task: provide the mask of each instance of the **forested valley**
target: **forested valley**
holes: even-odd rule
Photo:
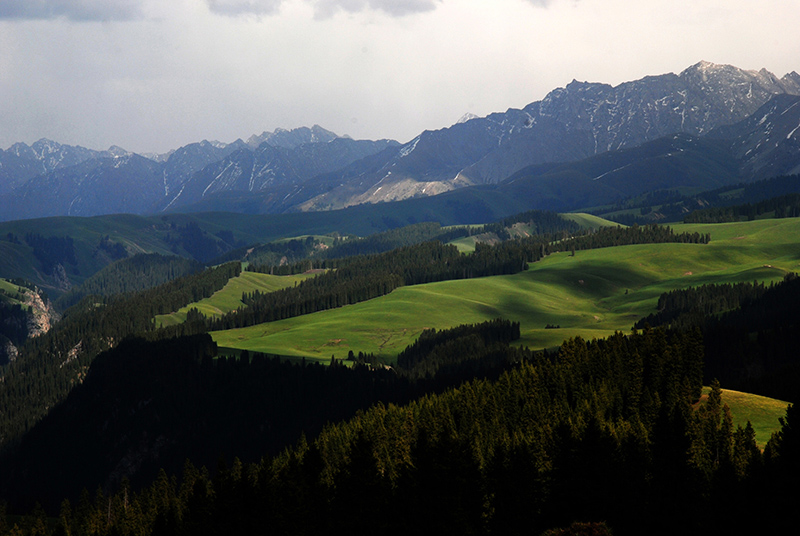
[[[791,274],[778,284],[716,285],[664,294],[654,315],[643,320],[632,332],[589,341],[578,337],[566,340],[556,352],[536,351],[513,344],[521,336],[519,323],[508,319],[425,332],[388,367],[363,354],[323,365],[244,351],[237,357],[221,357],[208,331],[270,322],[368,300],[407,285],[517,273],[550,254],[633,244],[678,243],[708,244],[711,236],[650,225],[581,231],[549,214],[529,214],[480,229],[505,239],[493,245],[479,243],[469,256],[442,242],[477,231],[423,224],[363,241],[341,241],[322,255],[311,255],[312,241],[285,245],[297,251],[297,262],[279,262],[276,250],[264,249],[246,269],[283,275],[317,269],[318,275],[284,290],[243,296],[245,307],[215,320],[193,311],[185,324],[158,329],[153,318],[210,296],[243,270],[238,260],[197,272],[198,265],[160,263],[159,276],[102,294],[114,281],[143,278],[134,261],[111,268],[64,301],[73,304],[50,332],[27,342],[0,382],[0,534],[304,534],[344,530],[355,533],[538,534],[557,528],[601,534],[697,534],[791,530],[800,474],[800,418],[790,405],[779,431],[761,451],[751,426],[734,426],[720,384],[797,402],[797,299],[799,277]],[[513,239],[503,234],[512,224],[538,218],[537,235]]]

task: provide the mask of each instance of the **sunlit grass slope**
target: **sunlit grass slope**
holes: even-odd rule
[[[20,290],[19,286],[4,279],[0,279],[0,302],[6,303],[13,305],[22,304],[23,302],[15,298],[20,295]]]
[[[722,389],[722,402],[729,406],[734,424],[744,427],[749,420],[755,431],[757,443],[762,450],[770,438],[772,433],[780,429],[778,418],[785,417],[788,402],[778,400],[757,395],[730,390]],[[706,386],[703,391],[705,397],[711,389]]]
[[[577,223],[583,228],[590,229],[596,229],[600,227],[619,226],[620,224],[590,214],[582,213],[565,213],[560,216]],[[459,252],[466,253],[474,252],[476,242],[487,242],[487,234],[496,239],[496,237],[493,233],[483,234],[464,237],[450,241],[449,243],[455,245]],[[525,237],[535,233],[535,229],[531,229],[527,224],[517,223],[510,230],[512,236],[519,237]]]
[[[626,227],[615,222],[593,215],[585,213],[564,213],[560,216],[578,223],[581,227],[586,228],[612,227],[619,226]]]
[[[156,317],[157,325],[162,326],[174,325],[184,322],[188,311],[192,308],[196,308],[207,317],[218,316],[237,309],[244,305],[241,300],[242,294],[257,290],[263,293],[270,292],[291,286],[311,276],[306,274],[291,276],[276,276],[251,272],[243,272],[238,276],[233,278],[220,290],[210,297],[186,306],[176,312],[166,315],[160,315]]]
[[[438,283],[401,288],[384,297],[338,309],[242,329],[213,333],[219,346],[327,360],[333,355],[343,359],[349,350],[375,353],[389,362],[425,328],[439,329],[501,317],[521,322],[522,344],[534,348],[554,347],[567,337],[604,337],[618,330],[628,332],[635,321],[655,310],[658,295],[666,291],[709,283],[780,280],[787,271],[800,271],[800,218],[713,225],[675,225],[675,231],[710,233],[713,241],[707,245],[683,244],[636,245],[577,252],[575,256],[560,252],[531,265],[528,271],[514,275]],[[546,325],[557,325],[559,329],[545,329]]]

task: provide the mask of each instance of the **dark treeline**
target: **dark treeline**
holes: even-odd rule
[[[567,240],[563,240],[551,247],[551,251],[565,251],[591,249],[638,244],[673,243],[707,244],[710,240],[710,235],[697,233],[681,233],[677,234],[668,226],[660,226],[655,224],[640,226],[636,224],[630,227],[602,227],[596,230],[585,231]]]
[[[110,260],[115,261],[128,257],[129,255],[128,251],[122,243],[116,242],[110,239],[110,236],[107,235],[102,237],[96,248],[96,254],[101,254],[107,256]]]
[[[565,232],[570,233],[574,233],[580,231],[580,226],[574,221],[565,219],[560,215],[554,212],[535,210],[525,212],[502,219],[497,222],[484,225],[480,232],[492,232],[497,234],[503,239],[511,238],[508,229],[518,223],[524,223],[529,225],[535,229],[536,234],[547,234],[554,235]]]
[[[12,303],[0,300],[0,319],[3,319],[0,323],[0,336],[3,336],[10,340],[14,345],[18,345],[24,342],[28,336],[28,322],[29,314],[26,307],[19,303]]]
[[[438,222],[423,222],[400,227],[361,238],[336,236],[332,246],[324,247],[312,237],[270,243],[234,250],[215,260],[218,262],[236,260],[245,260],[257,266],[273,266],[272,273],[278,275],[287,275],[310,269],[301,261],[308,258],[323,259],[342,258],[377,254],[430,241],[439,241],[445,243],[462,237],[486,233],[494,233],[504,240],[511,238],[508,228],[517,223],[526,223],[538,234],[572,233],[581,229],[578,224],[552,212],[534,210],[509,217],[494,223],[471,226],[458,226],[443,228]]]
[[[578,521],[603,522],[617,534],[676,534],[785,533],[793,527],[797,497],[796,480],[800,475],[800,425],[794,406],[789,408],[781,430],[760,453],[752,427],[734,427],[717,383],[706,400],[693,409],[699,391],[703,349],[700,333],[648,330],[589,342],[577,338],[566,341],[557,355],[524,360],[494,380],[475,380],[440,394],[429,395],[405,405],[378,404],[343,423],[327,426],[314,441],[300,440],[295,448],[248,465],[235,458],[229,467],[220,461],[214,474],[186,463],[181,477],[163,472],[138,493],[124,480],[115,493],[84,491],[77,501],[63,501],[53,534],[318,534],[323,532],[401,534],[537,534]],[[19,532],[48,534],[41,508],[20,522]]]
[[[172,246],[172,252],[178,254],[180,247],[193,258],[205,264],[235,248],[244,245],[235,240],[231,231],[220,231],[215,237],[205,231],[195,222],[190,222],[180,226],[174,222],[170,222],[165,241]]]
[[[425,242],[437,240],[445,243],[451,240],[468,235],[470,231],[468,227],[457,227],[450,229],[443,229],[439,223],[433,222],[424,222],[374,234],[367,237],[343,240],[337,240],[332,247],[324,251],[321,256],[325,258],[340,258],[363,255],[370,255],[387,252],[397,248],[415,245]]]
[[[553,252],[637,244],[674,242],[687,243],[708,243],[709,236],[696,233],[675,234],[669,227],[654,226],[604,227],[569,239],[565,230],[557,236],[544,234],[522,239],[508,240],[493,246],[477,242],[474,252],[468,255],[459,253],[455,246],[432,242],[396,249],[382,254],[341,259],[309,260],[293,266],[248,266],[248,270],[269,273],[291,274],[314,269],[327,271],[294,287],[265,294],[256,292],[242,296],[247,307],[216,320],[209,321],[209,329],[216,330],[239,328],[292,317],[360,302],[384,295],[402,286],[468,278],[513,274],[527,269],[527,265]]]
[[[656,218],[662,221],[680,221],[687,210],[686,205],[691,203],[691,198],[680,194],[677,190],[657,190],[634,198],[630,198],[614,203],[611,207],[595,210],[590,213],[624,225],[645,224],[653,223]]]
[[[697,217],[706,218],[708,214],[727,215],[725,207],[737,205],[745,206],[758,204],[763,201],[800,193],[800,175],[790,175],[770,178],[751,183],[740,183],[690,196],[684,196],[673,190],[656,191],[634,199],[625,200],[607,209],[598,210],[592,213],[626,225],[649,223],[656,221],[683,221],[688,215],[689,221],[705,221],[713,224],[713,219],[703,220],[694,220],[694,211],[706,213]],[[740,218],[747,218],[751,215],[746,211],[740,214]],[[619,211],[627,211],[620,214],[607,214]],[[768,209],[763,213],[767,213],[775,209]],[[736,221],[729,219],[725,221]]]
[[[745,220],[749,221],[766,215],[775,218],[787,218],[800,216],[800,194],[794,193],[773,198],[753,204],[746,204],[729,207],[710,208],[696,211],[683,218],[686,223],[721,223]]]
[[[141,254],[115,262],[105,267],[85,281],[77,288],[71,290],[59,298],[56,302],[56,307],[62,311],[77,303],[84,297],[89,295],[106,296],[136,292],[159,286],[175,279],[199,272],[204,268],[199,262],[193,260],[175,256],[166,256],[153,253],[151,254]]]
[[[475,325],[464,325],[449,329],[438,331],[434,329],[424,330],[417,340],[398,355],[396,366],[400,374],[413,379],[434,379],[437,375],[448,376],[455,374],[471,378],[482,376],[480,370],[485,368],[500,369],[503,362],[509,358],[508,344],[520,338],[520,323],[500,319]],[[469,367],[470,372],[464,372]]]
[[[797,305],[800,301],[800,279],[794,274],[788,274],[781,283],[767,286],[761,283],[707,285],[694,289],[677,290],[663,295],[659,300],[659,311],[640,321],[637,325],[663,325],[679,329],[690,329],[693,325],[703,330],[706,351],[706,381],[717,377],[725,387],[759,394],[793,402],[799,402],[797,386],[800,382],[800,360],[797,355],[797,349],[800,344],[800,321],[797,314]]]
[[[249,246],[236,249],[214,259],[210,264],[216,264],[234,261],[245,261],[257,265],[271,265],[278,266],[286,264],[295,264],[315,253],[319,244],[314,237],[310,236],[305,238],[299,238]]]
[[[7,340],[16,346],[23,343],[28,338],[28,322],[29,314],[28,307],[23,305],[26,299],[23,288],[18,288],[17,291],[8,291],[0,288],[0,346]],[[27,289],[36,292],[35,286],[33,290]]]
[[[26,341],[29,333],[28,324],[30,314],[27,307],[23,307],[20,303],[11,303],[0,299],[0,366],[6,365],[10,359],[14,358],[13,349],[9,345],[17,347]]]
[[[472,255],[460,254],[455,246],[432,242],[401,248],[377,255],[324,260],[308,261],[306,268],[329,270],[294,287],[268,293],[253,292],[242,297],[246,307],[209,323],[209,329],[216,330],[243,327],[292,317],[360,302],[387,294],[398,287],[439,281],[515,273],[525,269],[528,263],[539,259],[546,249],[547,238],[538,243],[529,240],[527,244],[508,242],[493,247],[480,244]],[[251,270],[270,272],[274,267],[247,267]]]
[[[44,237],[36,233],[28,233],[25,237],[25,241],[32,249],[33,254],[41,264],[42,270],[46,273],[51,274],[57,265],[69,264],[76,265],[77,261],[74,246],[74,242],[72,238],[68,236],[58,237]]]
[[[496,377],[511,363],[530,358],[532,353],[500,343],[518,335],[519,324],[498,320],[439,332],[424,339],[424,353],[418,345],[413,353],[421,360],[429,361],[440,370],[422,378],[383,368],[331,366],[288,362],[278,357],[243,351],[239,359],[214,358],[217,348],[207,334],[152,341],[128,339],[95,359],[84,382],[25,436],[20,445],[0,459],[0,492],[15,508],[30,509],[37,500],[54,513],[62,499],[78,500],[80,489],[116,489],[126,477],[135,490],[152,481],[160,467],[177,474],[186,460],[213,468],[221,455],[233,453],[247,462],[257,462],[264,455],[276,456],[305,433],[316,437],[326,423],[344,420],[376,403],[406,403],[427,393],[438,392],[481,375]],[[481,349],[457,345],[474,337],[496,346],[490,354]],[[53,444],[62,445],[53,452]]]
[[[662,294],[659,298],[657,304],[657,311],[640,320],[633,326],[637,329],[642,329],[646,324],[652,326],[668,326],[674,329],[684,329],[694,326],[703,327],[710,318],[721,313],[738,309],[744,305],[760,298],[768,288],[764,283],[754,282],[755,283],[717,284],[708,284],[697,287],[675,290]]]
[[[183,306],[209,296],[242,270],[240,263],[232,263],[172,281],[144,292],[108,297],[89,296],[67,311],[61,321],[45,334],[29,340],[21,347],[17,360],[4,368],[0,391],[0,447],[15,442],[57,403],[65,398],[68,392],[81,381],[94,357],[131,334],[154,331],[154,315],[169,313]],[[174,329],[163,332],[163,336],[172,336],[179,331]]]

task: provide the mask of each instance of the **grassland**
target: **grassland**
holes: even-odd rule
[[[439,329],[501,317],[521,321],[522,337],[520,344],[534,348],[554,347],[567,337],[604,337],[618,330],[628,332],[636,320],[654,311],[658,296],[666,291],[709,283],[749,281],[778,281],[789,271],[800,271],[800,218],[711,225],[675,225],[675,231],[710,233],[713,241],[707,245],[685,244],[636,245],[577,252],[574,257],[566,253],[554,254],[518,274],[463,281],[452,281],[401,288],[384,297],[351,306],[243,329],[218,332],[213,335],[219,346],[322,360],[345,357],[348,351],[374,353],[389,362],[425,328]],[[557,329],[544,329],[547,324],[561,326]]]
[[[752,394],[722,389],[722,402],[729,406],[734,424],[744,427],[749,420],[755,431],[757,444],[763,449],[772,433],[780,429],[779,417],[785,417],[788,403],[783,401]],[[703,398],[707,396],[711,388],[705,387]]]
[[[620,224],[608,220],[601,217],[585,213],[565,213],[560,216],[577,223],[584,228],[589,228],[610,227],[620,226]]]
[[[0,302],[12,305],[22,305],[25,303],[15,298],[23,295],[23,290],[19,286],[4,279],[0,279]]]
[[[273,291],[292,286],[301,281],[312,276],[305,274],[290,276],[278,276],[249,272],[243,272],[238,276],[233,278],[220,290],[210,297],[186,306],[175,312],[167,315],[160,315],[156,317],[157,326],[166,326],[178,324],[184,322],[189,309],[196,308],[204,315],[210,317],[216,317],[235,310],[244,305],[241,300],[242,294],[257,291],[264,293]]]
[[[617,226],[621,224],[604,219],[600,217],[584,213],[565,213],[560,216],[577,223],[583,228],[592,229],[596,229],[600,227]],[[476,242],[484,242],[493,243],[500,240],[495,233],[482,233],[453,240],[449,243],[455,245],[460,253],[469,253],[474,251]],[[530,226],[522,223],[516,223],[510,229],[511,237],[526,237],[532,235],[537,231]]]

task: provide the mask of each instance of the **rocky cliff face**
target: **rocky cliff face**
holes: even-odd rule
[[[59,316],[53,307],[51,302],[39,290],[26,292],[25,306],[29,307],[28,330],[29,337],[36,337],[48,332],[58,320]]]
[[[18,349],[28,338],[40,336],[50,330],[59,317],[46,295],[36,287],[30,288],[18,285],[12,293],[4,292],[0,304],[0,364],[4,364],[15,360],[18,355]]]

